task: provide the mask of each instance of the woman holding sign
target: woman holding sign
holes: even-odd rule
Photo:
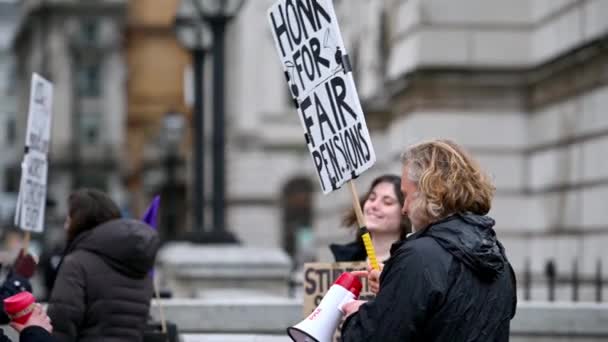
[[[341,308],[348,317],[343,325],[342,338],[343,342],[440,341],[490,341],[501,342],[509,340],[510,319],[514,317],[516,306],[516,287],[514,273],[493,228],[495,221],[487,215],[490,210],[495,189],[488,176],[463,148],[449,140],[433,140],[409,147],[402,156],[403,167],[401,188],[405,199],[402,211],[412,222],[414,234],[395,246],[381,273],[379,287],[376,298],[368,302],[354,301],[346,304]]]
[[[404,239],[411,229],[409,220],[400,213],[405,199],[400,189],[402,183],[399,176],[391,174],[385,174],[374,179],[368,191],[364,196],[361,202],[367,229],[368,229],[379,261],[384,261],[389,258],[391,245],[396,242]],[[366,261],[367,255],[362,239],[359,235],[355,241],[345,245],[331,244],[330,247],[336,262]],[[344,217],[343,224],[349,227],[354,227],[357,223],[355,212],[352,210]]]

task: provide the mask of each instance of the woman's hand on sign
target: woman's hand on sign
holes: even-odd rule
[[[384,264],[379,262],[379,266],[380,270],[373,269],[370,264],[369,266],[368,264],[368,280],[370,291],[375,294],[377,294],[379,290],[380,286],[380,276],[382,269],[383,271]]]
[[[346,303],[342,305],[340,309],[344,313],[345,317],[345,318],[349,316],[358,311],[360,306],[365,303],[366,303],[366,301],[358,300],[354,300]],[[364,272],[366,271],[361,271]]]

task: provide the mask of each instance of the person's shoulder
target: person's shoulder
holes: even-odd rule
[[[429,236],[422,235],[415,238],[405,240],[397,250],[399,252],[403,253],[420,255],[433,254],[443,250],[440,246],[435,239]]]
[[[67,254],[63,257],[62,263],[70,263],[77,262],[81,261],[84,257],[91,254],[91,253],[83,249],[76,249]]]
[[[412,239],[405,240],[396,251],[393,256],[397,263],[415,263],[421,266],[423,265],[430,266],[441,266],[442,269],[447,263],[448,265],[452,258],[450,254],[444,250],[436,240],[429,236],[422,235]]]
[[[82,267],[86,268],[86,265],[90,264],[91,259],[99,259],[100,257],[94,253],[83,249],[77,249],[64,256],[63,260],[61,262],[60,268],[69,267],[82,268]]]

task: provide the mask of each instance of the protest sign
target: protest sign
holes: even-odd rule
[[[350,62],[342,39],[333,5],[331,0],[279,0],[268,11],[268,17],[278,53],[291,94],[305,132],[304,136],[316,170],[323,192],[326,194],[338,188],[351,179],[355,178],[373,165],[376,158],[352,75]]]
[[[37,74],[33,74],[32,78],[25,146],[25,153],[23,161],[19,193],[17,201],[15,217],[15,224],[26,231],[42,232],[44,225],[44,214],[46,202],[47,178],[48,169],[47,154],[50,146],[53,88],[52,84]],[[25,235],[27,241],[30,235]]]
[[[53,87],[51,83],[34,73],[32,78],[28,117],[25,146],[31,150],[36,150],[45,154],[48,153],[50,140],[52,108],[52,103]]]
[[[26,231],[42,232],[43,228],[46,199],[46,187],[48,167],[46,156],[35,150],[31,150],[24,158],[22,170],[22,178],[20,192],[19,226]]]
[[[357,270],[365,270],[368,265],[364,262],[342,262],[338,263],[305,263],[304,266],[303,300],[303,316],[308,317],[318,305],[336,279],[344,272],[349,272]],[[374,298],[374,294],[369,289],[367,278],[361,278],[363,287],[359,299],[362,300],[368,300]],[[344,317],[335,333],[333,341],[340,342],[340,333]]]

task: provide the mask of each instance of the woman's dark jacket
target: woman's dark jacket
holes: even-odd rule
[[[149,313],[150,300],[152,295],[152,283],[149,273],[153,266],[159,243],[156,231],[139,221],[123,219],[118,219],[103,224],[91,230],[79,234],[69,246],[65,257],[61,264],[49,302],[48,314],[51,318],[54,329],[53,334],[58,341],[95,341],[114,342],[125,341],[136,342],[142,340],[142,331]]]
[[[357,239],[357,240],[347,244],[330,244],[329,247],[333,255],[336,262],[344,262],[367,261],[367,256],[366,252],[362,239]]]
[[[349,317],[343,325],[342,336],[344,342],[367,341],[389,342],[394,341],[444,341],[457,342],[471,341],[498,342],[508,341],[510,320],[515,315],[516,303],[515,275],[493,230],[494,220],[488,217],[469,214],[456,214],[436,223],[393,246],[391,257],[385,264],[380,280],[380,290],[375,299],[361,306],[358,312]]]

